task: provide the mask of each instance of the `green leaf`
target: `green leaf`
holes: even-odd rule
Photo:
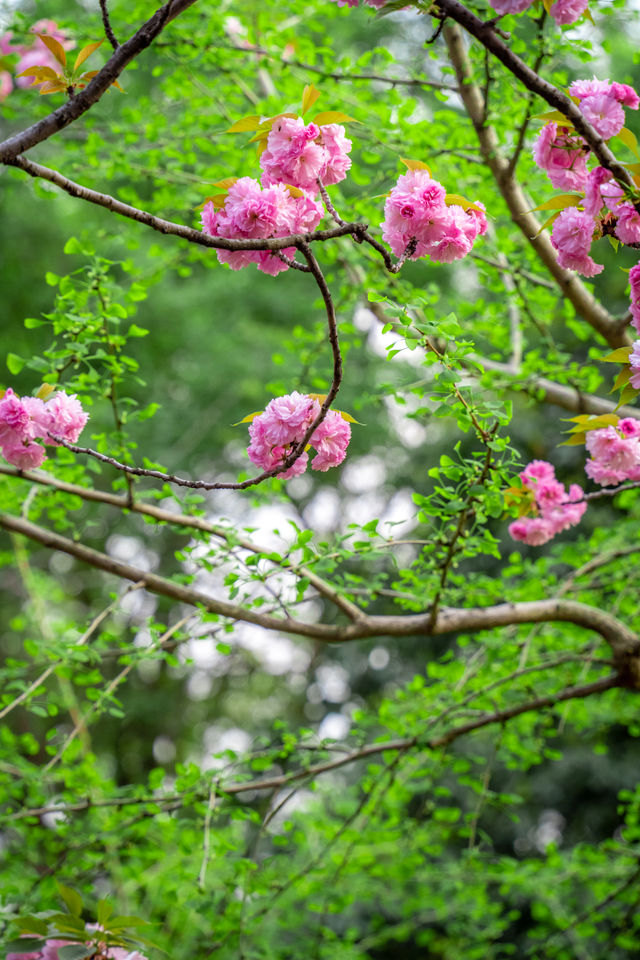
[[[22,933],[35,934],[39,936],[48,934],[48,925],[46,921],[41,918],[31,915],[26,915],[15,919],[14,921]]]
[[[228,133],[245,132],[258,129],[261,122],[261,116],[253,115],[244,118],[238,121],[224,132]]]
[[[418,170],[416,169],[426,170],[429,176],[431,176],[431,171],[428,165],[422,161],[416,160],[400,157],[400,161],[410,170]]]
[[[13,353],[9,353],[6,358],[6,365],[12,375],[18,375],[23,368],[25,361],[20,357]]]
[[[638,142],[637,138],[633,132],[624,126],[613,139],[617,138],[618,139],[633,152],[636,157],[640,157],[640,153],[638,149]]]
[[[138,326],[134,322],[129,328],[127,332],[127,337],[135,337],[139,338],[147,336],[149,334],[149,330],[142,328]]]
[[[81,254],[85,252],[83,247],[79,240],[75,237],[70,237],[65,244],[63,250],[64,254]]]
[[[314,123],[319,126],[331,124],[340,124],[350,122],[359,122],[354,118],[346,114],[339,111],[324,111],[314,117]]]
[[[106,927],[108,919],[113,913],[113,906],[109,901],[105,899],[98,900],[97,909],[97,921],[100,926]]]
[[[76,917],[80,917],[82,912],[82,900],[79,894],[73,889],[58,882],[57,886],[61,897],[63,900],[70,914]]]
[[[87,957],[90,956],[94,948],[85,944],[69,944],[69,945],[58,947],[57,950],[59,960],[82,960]]]
[[[3,949],[8,953],[16,953],[20,954],[37,952],[42,950],[46,944],[46,940],[42,939],[34,939],[35,938],[21,938],[12,940],[3,944]]]

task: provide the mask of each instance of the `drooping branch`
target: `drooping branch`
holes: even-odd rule
[[[530,212],[532,204],[525,195],[524,191],[509,169],[509,162],[500,150],[495,130],[484,122],[485,107],[481,91],[473,81],[472,69],[464,46],[463,33],[457,25],[448,23],[444,26],[443,34],[459,85],[459,92],[476,133],[484,160],[491,171],[510,212],[512,220],[519,228],[555,281],[563,295],[572,303],[578,314],[596,330],[611,347],[626,345],[630,342],[626,332],[615,319],[593,296],[576,274],[559,266],[556,253],[548,236],[540,232],[541,225],[535,215]],[[572,111],[579,113],[575,105],[571,103]],[[456,3],[460,7],[456,0],[444,0],[448,3]]]
[[[196,0],[169,0],[148,19],[130,39],[118,46],[108,61],[86,87],[61,106],[45,117],[28,128],[0,143],[0,163],[6,163],[37,144],[47,139],[79,118],[97,102],[124,70],[143,50],[147,48],[169,23],[198,1]]]
[[[308,623],[285,617],[280,618],[209,596],[191,588],[135,567],[18,517],[0,513],[0,526],[40,543],[49,548],[62,551],[85,563],[135,583],[142,582],[149,591],[237,621],[253,623],[266,629],[315,639],[322,642],[343,643],[359,639],[388,636],[399,637],[423,637],[455,633],[474,633],[517,624],[555,622],[569,622],[598,634],[610,645],[616,665],[626,685],[640,688],[640,640],[624,623],[602,610],[583,603],[555,598],[471,608],[441,608],[434,623],[430,612],[406,615],[361,615],[356,621],[343,625],[338,624]]]

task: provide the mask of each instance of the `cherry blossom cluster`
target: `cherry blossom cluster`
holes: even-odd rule
[[[10,387],[0,401],[0,450],[5,460],[21,469],[39,468],[46,458],[44,447],[37,440],[52,446],[59,445],[49,434],[75,444],[89,417],[75,395],[68,395],[63,391],[55,392],[46,400],[30,396],[19,398]]]
[[[556,480],[554,467],[546,461],[534,460],[526,466],[520,475],[524,488],[533,495],[532,507],[535,512],[534,516],[525,516],[510,524],[509,531],[512,538],[533,546],[543,545],[560,532],[579,523],[587,507],[582,488],[576,484],[572,484],[567,492],[564,485]]]
[[[566,25],[574,23],[585,11],[588,5],[588,0],[554,0],[548,12],[558,25]],[[535,0],[490,0],[491,6],[500,16],[508,14],[518,14],[528,9]]]
[[[59,948],[70,945],[72,941],[57,939],[48,939],[42,949],[34,952],[22,953],[8,953],[5,960],[59,960]],[[131,951],[125,948],[113,946],[108,947],[104,944],[100,944],[99,955],[106,960],[148,960],[145,956],[137,950]],[[87,924],[87,930],[95,929],[97,925]]]
[[[271,470],[286,459],[295,444],[302,440],[306,432],[320,411],[320,403],[314,398],[295,391],[290,394],[271,400],[264,411],[252,420],[249,427],[250,443],[247,453],[252,462],[264,470]],[[351,435],[350,424],[337,411],[330,411],[311,436],[309,444],[317,451],[310,467],[323,472],[339,464],[344,460]],[[305,472],[308,464],[308,454],[305,450],[290,468],[278,475],[282,480],[297,476]]]
[[[265,187],[252,178],[242,177],[230,187],[223,207],[217,211],[212,201],[206,204],[202,212],[203,231],[210,236],[234,239],[266,239],[310,232],[317,226],[324,214],[322,206],[306,193],[291,190],[281,183]],[[250,250],[230,251],[217,249],[218,262],[229,264],[235,271],[255,262],[261,272],[274,276],[290,268],[277,254],[270,251]],[[281,252],[286,256],[294,257],[296,248],[287,248]]]
[[[584,194],[579,206],[565,208],[554,221],[551,242],[557,252],[560,265],[590,277],[602,272],[603,266],[594,262],[590,255],[591,243],[606,232],[625,244],[640,243],[640,216],[633,203],[624,200],[624,192],[605,168],[597,166],[589,172],[586,165],[591,151],[584,140],[570,127],[551,121],[544,126],[534,146],[534,160],[547,174],[554,187]],[[571,83],[569,93],[598,134],[606,140],[620,133],[625,123],[624,106],[637,111],[640,104],[640,98],[630,85],[593,79]]]
[[[586,436],[586,447],[591,457],[586,463],[585,470],[589,477],[602,486],[613,486],[625,481],[640,481],[640,421],[633,418],[626,418],[618,421],[615,427],[611,426],[589,432]]]
[[[483,203],[477,202],[465,208],[455,203],[448,203],[445,188],[424,169],[410,169],[401,176],[385,201],[385,219],[382,225],[383,237],[397,257],[401,257],[410,251],[408,258],[413,260],[428,255],[433,261],[449,263],[468,255],[477,237],[486,232],[487,224]]]
[[[58,72],[59,65],[52,54],[43,42],[37,36],[30,45],[19,44],[13,45],[11,31],[0,36],[0,56],[5,57],[15,55],[19,57],[15,70],[16,75],[34,66],[46,66]],[[55,20],[38,20],[31,28],[31,32],[35,34],[43,34],[54,37],[67,51],[75,46],[74,42],[69,40],[59,29]],[[11,73],[3,69],[0,73],[0,103],[11,93],[14,83],[19,87],[28,87],[32,82],[30,78],[16,76],[15,81]]]
[[[333,123],[318,125],[312,122],[306,125],[301,117],[277,117],[266,138],[266,145],[260,156],[260,164],[263,171],[261,181],[246,177],[236,180],[229,189],[223,204],[218,210],[211,200],[202,209],[202,224],[205,234],[232,239],[265,239],[312,232],[324,216],[324,208],[315,200],[321,185],[333,185],[344,179],[351,164],[349,153],[351,144],[342,125]],[[218,260],[238,270],[254,262],[262,272],[275,276],[288,268],[286,262],[270,251],[230,251],[217,250]],[[290,258],[295,255],[295,248],[288,248],[282,253]]]

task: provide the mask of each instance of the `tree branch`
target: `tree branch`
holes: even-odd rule
[[[44,118],[23,131],[0,143],[0,163],[7,163],[26,150],[47,139],[79,118],[96,103],[120,75],[127,65],[149,46],[168,24],[198,0],[169,0],[150,19],[146,21],[130,39],[118,47],[104,66],[85,88],[74,95],[71,99]]]
[[[541,226],[536,217],[530,212],[531,206],[518,182],[509,172],[509,163],[500,151],[495,130],[483,123],[484,105],[481,92],[473,81],[471,66],[464,47],[462,33],[458,26],[447,23],[443,32],[450,58],[458,80],[460,95],[476,132],[483,157],[495,179],[513,220],[553,277],[561,292],[572,303],[576,310],[603,338],[612,347],[628,345],[630,341],[627,333],[619,327],[618,323],[594,297],[574,272],[561,268],[548,236],[540,232]],[[569,101],[572,116],[578,112],[583,128],[586,122],[574,104]],[[444,0],[445,5],[455,4],[455,9],[467,10],[455,0]],[[550,85],[546,84],[564,104],[565,98]],[[482,25],[482,21],[467,11],[472,20]]]
[[[111,26],[107,6],[107,0],[99,0],[105,34],[114,50],[117,50],[120,45],[117,40]]]
[[[0,526],[40,543],[49,548],[62,551],[92,566],[133,582],[143,582],[149,591],[237,621],[252,623],[269,630],[317,639],[322,642],[343,643],[363,638],[441,635],[451,633],[473,633],[517,624],[555,622],[569,622],[597,633],[610,645],[620,677],[620,683],[640,690],[640,642],[636,634],[618,619],[602,610],[583,603],[556,598],[473,608],[441,608],[433,625],[430,612],[407,615],[361,615],[357,621],[344,625],[330,625],[319,623],[306,623],[290,618],[279,618],[208,596],[198,591],[128,564],[20,518],[0,513]]]

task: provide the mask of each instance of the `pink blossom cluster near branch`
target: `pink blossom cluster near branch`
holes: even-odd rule
[[[567,492],[564,485],[556,480],[554,467],[546,461],[535,460],[528,464],[520,475],[524,488],[533,495],[529,506],[535,515],[522,517],[509,525],[509,532],[513,539],[535,546],[544,544],[560,532],[579,523],[588,505],[583,500],[584,494],[582,488],[576,484],[572,484]]]
[[[415,248],[408,258],[413,260],[426,256],[437,262],[451,262],[468,255],[477,237],[486,233],[487,223],[483,204],[477,201],[466,208],[450,201],[442,184],[434,180],[427,169],[411,169],[401,175],[385,202],[385,219],[382,225],[383,237],[397,257],[403,257],[411,244]]]
[[[334,123],[319,125],[313,122],[306,125],[301,117],[279,116],[273,121],[260,156],[262,182],[246,177],[231,182],[226,195],[222,194],[207,203],[202,210],[202,226],[205,234],[233,239],[264,239],[312,232],[323,217],[324,209],[315,199],[322,184],[335,184],[344,179],[352,163],[348,154],[352,145],[342,125]],[[262,272],[275,276],[290,267],[282,257],[269,251],[227,251],[217,250],[218,260],[238,270],[254,262]],[[295,248],[287,248],[281,252],[286,259],[295,256]]]
[[[588,0],[555,0],[548,11],[558,25],[568,25],[574,23],[585,11],[588,5]],[[535,0],[490,0],[491,6],[501,16],[508,14],[518,14],[528,9]]]
[[[591,152],[585,141],[568,125],[552,122],[543,127],[534,146],[534,160],[547,174],[554,187],[583,194],[585,199],[576,198],[580,205],[564,208],[554,221],[551,241],[558,254],[558,261],[561,266],[590,277],[602,272],[603,266],[594,262],[590,255],[591,243],[606,233],[615,236],[621,243],[633,245],[640,243],[640,216],[633,203],[624,200],[624,190],[613,180],[610,172],[599,165],[590,171],[586,167]],[[568,90],[585,117],[603,139],[608,140],[623,131],[625,120],[624,106],[637,111],[640,99],[633,88],[625,84],[594,79],[574,81]]]
[[[60,68],[55,58],[43,41],[36,37],[30,45],[20,44],[12,45],[12,35],[10,31],[0,36],[0,56],[6,57],[17,55],[19,59],[15,68],[15,80],[11,73],[6,70],[0,71],[0,103],[13,91],[14,82],[19,87],[29,87],[31,83],[30,77],[20,77],[16,75],[34,66],[46,66],[57,72]],[[59,42],[65,50],[72,49],[75,45],[74,41],[69,40],[65,34],[60,31],[55,21],[43,19],[36,22],[31,28],[32,34],[42,34],[50,36]]]
[[[45,450],[39,441],[52,446],[60,445],[49,435],[51,434],[74,444],[89,418],[75,395],[68,395],[63,391],[54,392],[46,401],[37,397],[18,397],[10,387],[0,401],[0,449],[5,460],[21,469],[39,468],[46,458]]]
[[[630,269],[629,276],[631,295],[631,301],[630,310],[632,318],[630,322],[637,332],[640,333],[640,262]]]
[[[59,960],[59,948],[78,942],[59,939],[48,939],[42,948],[34,952],[22,953],[13,952],[6,955],[6,960]],[[140,951],[131,951],[126,948],[114,946],[107,947],[104,943],[98,946],[95,955],[99,954],[105,960],[148,960]],[[95,925],[87,924],[87,930],[95,929]]]
[[[613,486],[623,482],[640,480],[640,422],[632,418],[626,418],[618,421],[615,427],[611,426],[589,432],[586,436],[586,447],[592,458],[586,461],[585,470],[589,477],[602,486]]]
[[[218,236],[233,239],[263,239],[310,232],[317,226],[324,214],[323,207],[307,194],[299,190],[292,191],[282,183],[262,188],[259,182],[247,176],[234,182],[229,189],[223,207],[217,211],[212,201],[206,204],[202,212],[203,231],[210,236]],[[256,251],[252,250],[228,251],[218,249],[217,254],[219,262],[227,264],[236,271],[254,262],[263,273],[275,276],[290,267],[272,251]],[[282,253],[290,258],[295,255],[295,248],[286,248]]]
[[[254,418],[249,427],[250,443],[247,454],[253,463],[265,470],[271,470],[286,459],[292,451],[294,445],[302,440],[306,432],[320,412],[320,403],[314,398],[295,391],[289,395],[273,399],[267,406],[264,412]],[[351,434],[350,425],[339,412],[329,411],[311,436],[309,443],[317,452],[311,464],[312,469],[324,472],[344,461]],[[282,480],[297,476],[305,472],[308,464],[308,454],[305,450],[289,469],[278,475]]]

